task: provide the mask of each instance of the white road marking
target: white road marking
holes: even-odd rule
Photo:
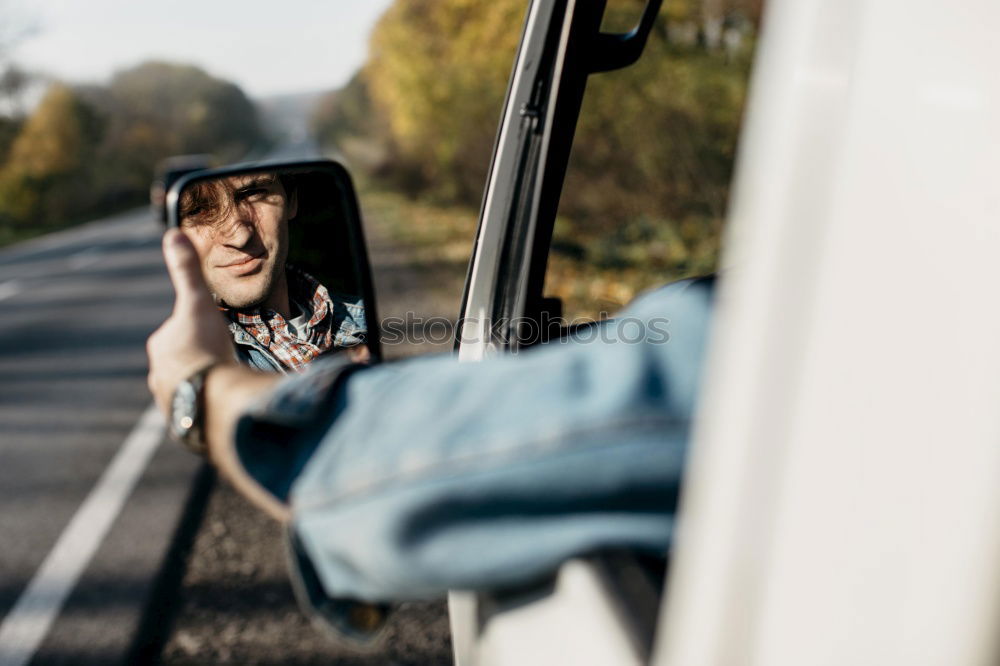
[[[10,280],[0,284],[0,302],[15,295],[22,291],[22,286],[18,280]]]
[[[29,662],[44,639],[68,597],[106,535],[138,480],[148,465],[164,435],[164,422],[154,404],[146,410],[94,487],[75,514],[42,564],[0,626],[0,666],[23,666]]]
[[[69,265],[73,270],[77,270],[84,268],[93,264],[100,260],[103,254],[100,250],[90,248],[70,256],[68,260]]]

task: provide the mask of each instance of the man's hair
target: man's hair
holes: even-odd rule
[[[199,181],[185,188],[181,195],[179,206],[179,219],[182,224],[186,223],[196,226],[217,224],[229,216],[235,204],[235,193],[238,188],[233,185],[233,179],[216,178]],[[273,172],[265,172],[255,176],[257,182],[266,179],[267,183],[280,182],[287,198],[291,197],[294,186],[294,177],[287,175],[278,175]]]
[[[218,179],[207,179],[195,183],[185,188],[181,195],[179,205],[179,217],[181,224],[206,225],[214,224],[228,216],[233,205],[233,198],[226,193],[231,190]]]

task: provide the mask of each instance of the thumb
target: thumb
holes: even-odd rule
[[[193,306],[202,301],[211,303],[211,297],[206,283],[202,274],[200,263],[197,253],[191,242],[183,232],[173,228],[166,231],[163,238],[163,249],[166,266],[176,294],[175,308],[183,306]]]

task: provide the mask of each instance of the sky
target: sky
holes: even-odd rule
[[[365,60],[370,30],[392,0],[171,0],[0,0],[0,23],[13,21],[31,28],[8,55],[25,69],[36,70],[73,83],[104,83],[118,70],[152,59],[198,65],[215,76],[235,82],[251,97],[332,89],[343,85]]]

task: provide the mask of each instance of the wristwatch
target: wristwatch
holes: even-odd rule
[[[204,416],[204,400],[203,391],[205,377],[210,370],[217,365],[217,362],[212,362],[192,374],[178,385],[174,392],[171,402],[169,428],[173,437],[194,453],[204,456],[206,452],[206,445],[203,434]]]

